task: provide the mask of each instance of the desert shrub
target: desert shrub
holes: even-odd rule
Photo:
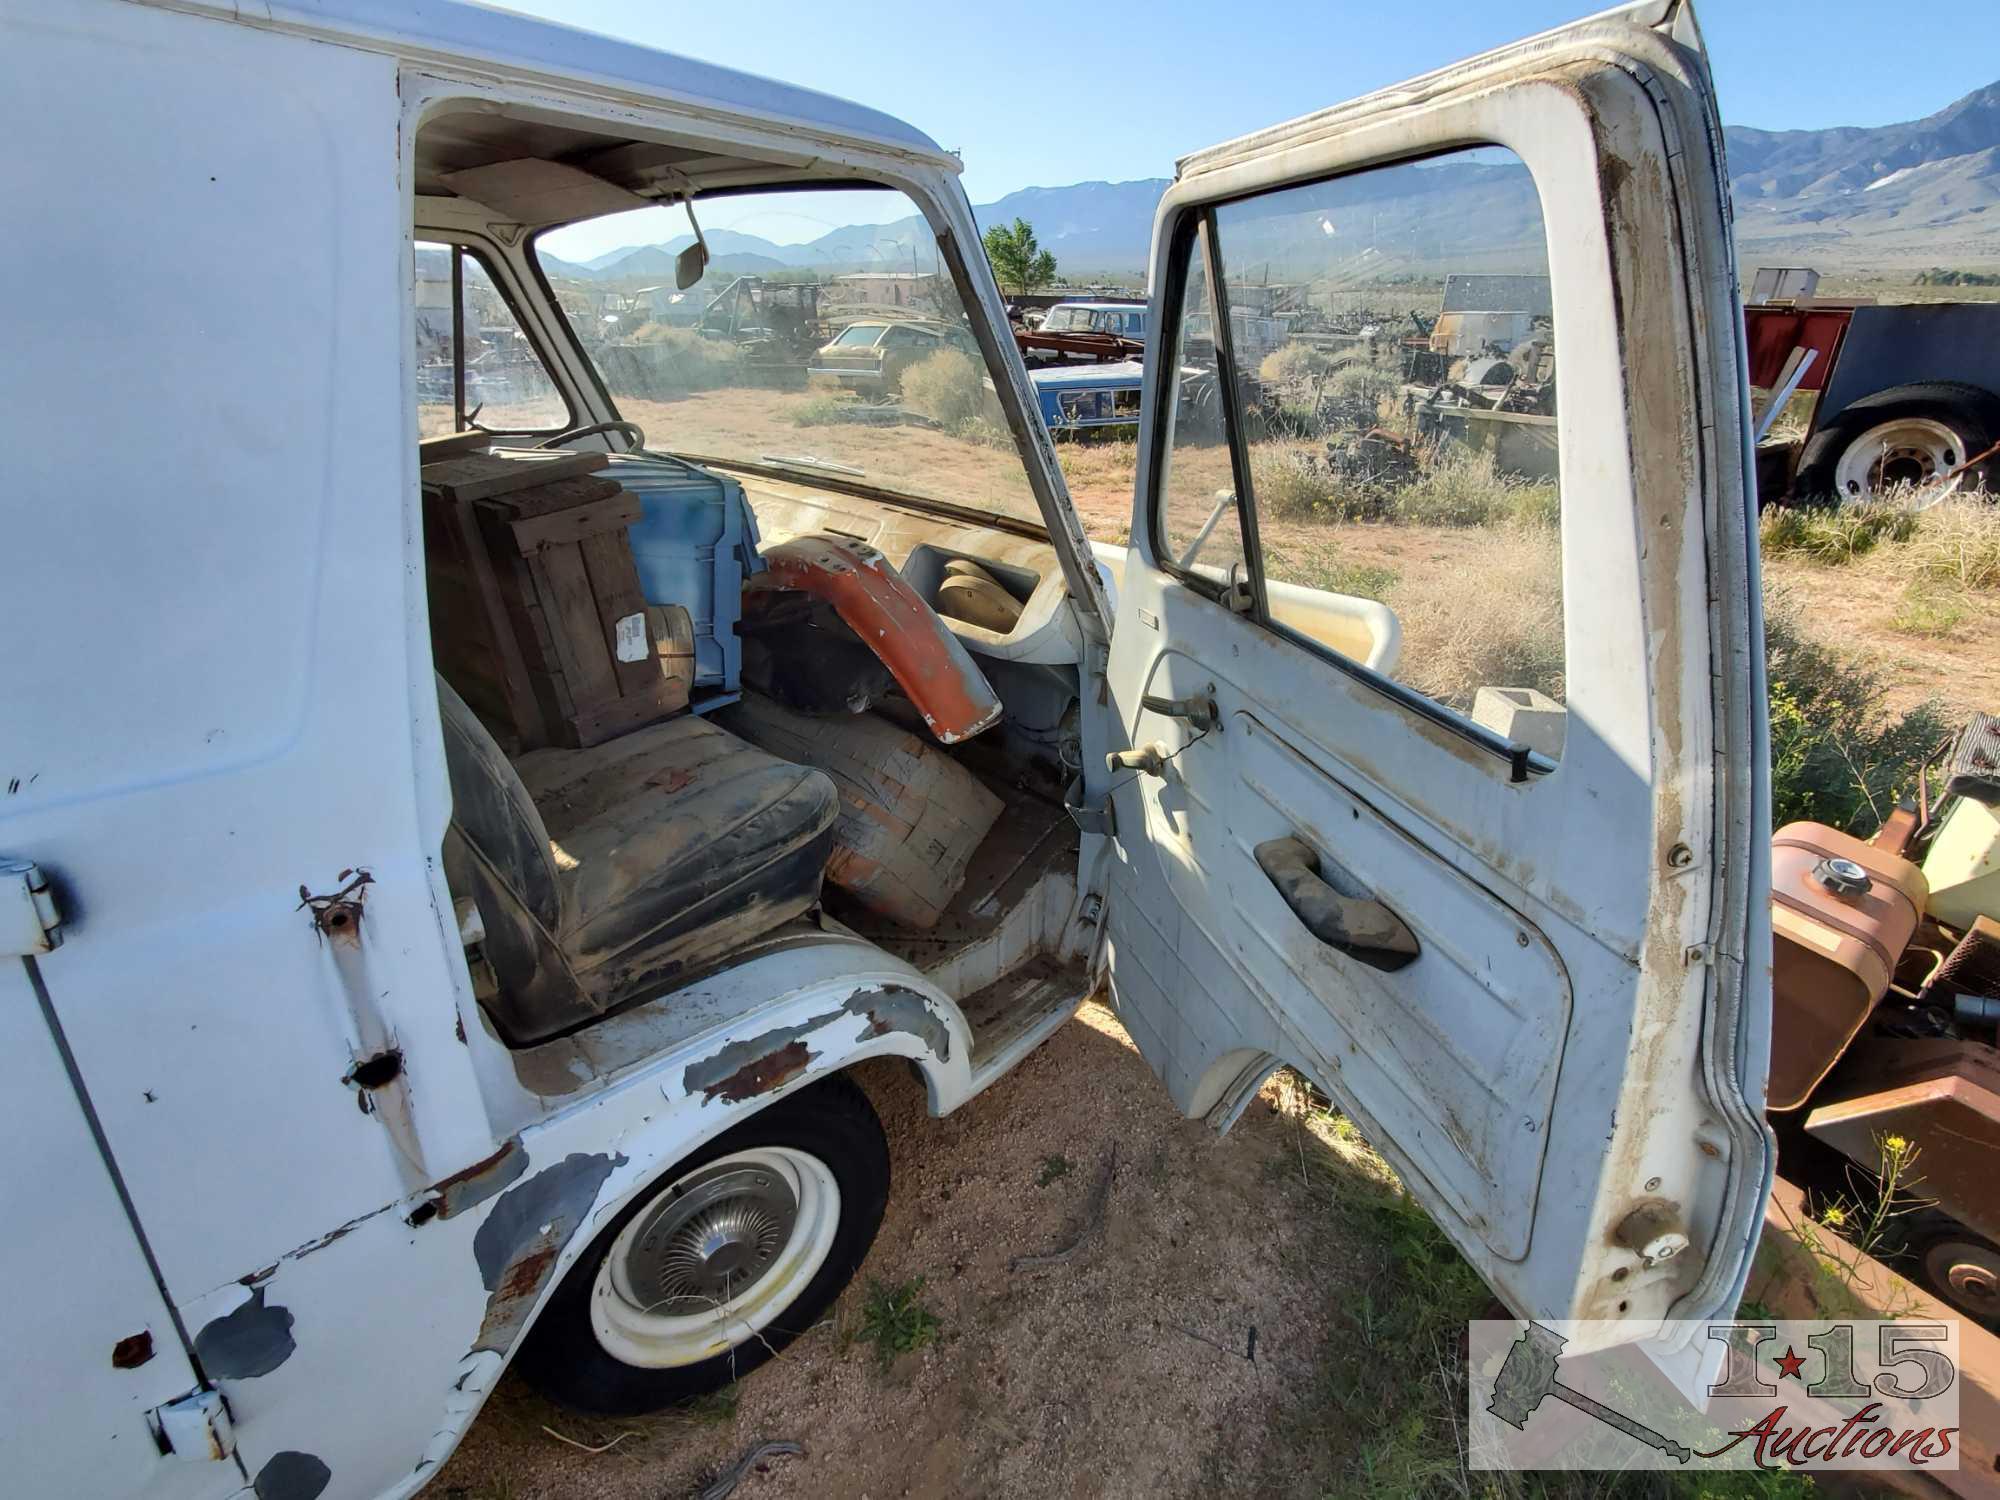
[[[600,351],[598,358],[615,387],[650,396],[667,396],[714,388],[736,383],[742,358],[735,344],[705,337],[695,330],[650,322],[636,330],[632,345],[612,345]]]
[[[1376,364],[1367,362],[1355,362],[1338,369],[1327,383],[1328,392],[1337,398],[1365,405],[1378,413],[1382,401],[1400,391],[1401,383],[1395,371]]]
[[[1312,451],[1262,443],[1250,451],[1252,483],[1260,517],[1278,520],[1362,520],[1379,512],[1380,499],[1370,491],[1342,480]]]
[[[1847,564],[1873,550],[1882,541],[1903,543],[1915,536],[1919,523],[1918,515],[1903,508],[1885,505],[1853,505],[1836,508],[1788,507],[1767,512],[1760,525],[1761,546],[1765,555],[1796,555],[1828,566]]]
[[[1480,685],[1534,688],[1560,700],[1564,689],[1564,650],[1559,539],[1553,529],[1511,528],[1496,532],[1490,543],[1482,545],[1476,558],[1399,582],[1386,597],[1402,626],[1403,640],[1397,678],[1460,711],[1468,710]]]
[[[814,395],[792,407],[788,416],[795,426],[803,427],[834,424],[843,421],[850,402],[838,396],[820,394]]]
[[[1303,384],[1331,372],[1335,364],[1328,352],[1299,340],[1284,344],[1263,358],[1258,367],[1258,377],[1266,386],[1281,387]]]
[[[982,421],[1002,426],[996,400],[988,389],[979,366],[962,351],[947,348],[939,350],[904,371],[901,388],[902,403],[954,434]]]
[[[1518,525],[1553,530],[1559,526],[1561,509],[1559,491],[1554,483],[1522,482],[1511,490],[1508,500],[1507,518]]]
[[[1556,486],[1499,472],[1492,452],[1453,445],[1435,453],[1413,481],[1392,492],[1388,500],[1396,518],[1407,523],[1457,527],[1493,525],[1503,521],[1553,519],[1558,509]]]
[[[1943,740],[1949,728],[1938,705],[1930,700],[1900,715],[1882,708],[1886,685],[1879,671],[1862,658],[1808,633],[1799,601],[1782,588],[1768,588],[1765,609],[1774,825],[1809,819],[1867,837],[1904,794],[1912,790],[1923,761]]]

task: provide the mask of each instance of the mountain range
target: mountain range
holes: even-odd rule
[[[1725,132],[1739,249],[1744,265],[1809,264],[1828,271],[2000,265],[2000,81],[1922,119],[1880,127],[1777,131],[1731,126]],[[1524,168],[1489,161],[1484,154],[1395,169],[1287,195],[1286,214],[1264,219],[1261,243],[1247,224],[1236,238],[1239,253],[1251,261],[1270,250],[1272,275],[1283,275],[1282,248],[1309,244],[1287,220],[1315,214],[1328,235],[1359,210],[1369,214],[1368,246],[1342,245],[1357,258],[1387,254],[1395,268],[1421,275],[1444,269],[1502,269],[1539,236],[1539,210]],[[981,229],[1021,217],[1034,226],[1040,244],[1054,253],[1064,280],[1145,271],[1155,207],[1168,178],[1024,188],[973,210]],[[843,226],[807,243],[784,245],[726,229],[708,233],[712,272],[739,274],[797,268],[834,272],[936,268],[936,252],[922,218],[914,215],[888,224]],[[683,235],[659,244],[622,247],[577,265],[550,260],[551,275],[624,283],[671,280],[674,257],[691,239]],[[1478,225],[1476,237],[1450,232],[1452,220]]]

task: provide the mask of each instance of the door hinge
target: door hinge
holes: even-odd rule
[[[1112,837],[1116,836],[1115,808],[1108,796],[1094,803],[1088,801],[1081,778],[1077,778],[1070,783],[1065,792],[1065,809],[1081,833]]]
[[[34,956],[52,951],[62,943],[61,920],[54,894],[45,876],[33,862],[0,858],[0,941],[4,941],[7,956]]]
[[[165,1451],[179,1458],[196,1461],[225,1461],[235,1452],[233,1422],[219,1390],[198,1390],[151,1412],[158,1439]]]

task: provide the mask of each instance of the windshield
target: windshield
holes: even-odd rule
[[[649,448],[700,458],[796,471],[802,483],[828,478],[1042,523],[1023,464],[935,237],[914,203],[900,192],[868,191],[730,193],[700,200],[696,208],[711,254],[704,277],[685,291],[674,287],[674,258],[693,240],[680,207],[631,210],[547,231],[535,240],[535,253],[557,301],[623,418],[641,426]],[[819,352],[880,348],[879,359],[843,362]]]
[[[1049,311],[1042,326],[1044,330],[1053,332],[1088,331],[1090,326],[1089,313],[1085,308],[1058,306]]]

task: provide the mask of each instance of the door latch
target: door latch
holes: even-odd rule
[[[62,943],[61,919],[55,896],[43,872],[32,862],[0,858],[0,941],[4,941],[6,956],[33,956],[50,952]]]

